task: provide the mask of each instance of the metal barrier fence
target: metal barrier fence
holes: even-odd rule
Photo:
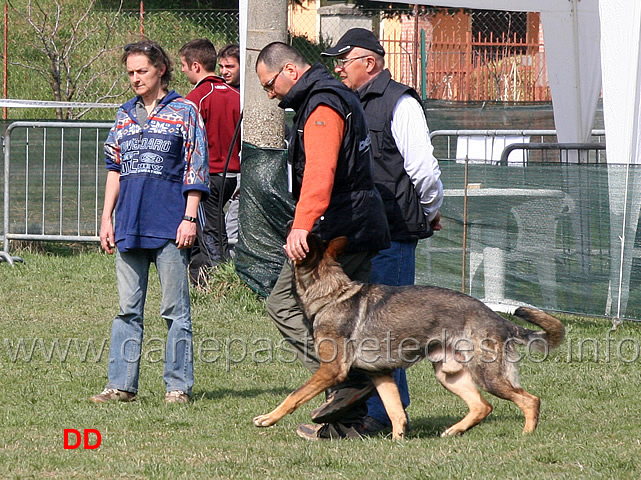
[[[438,130],[431,132],[430,136],[434,147],[435,156],[440,160],[450,160],[462,162],[467,158],[470,163],[489,164],[523,165],[527,163],[568,162],[568,158],[567,150],[574,150],[570,147],[564,149],[559,147],[556,130],[544,129],[520,130],[496,130]],[[592,130],[591,135],[591,144],[595,144],[594,148],[589,148],[589,155],[584,154],[573,163],[605,163],[606,159],[604,150],[605,130]],[[566,151],[565,157],[560,156],[551,159],[544,153],[549,150]],[[520,149],[511,145],[532,145],[544,145],[537,148],[522,147]]]
[[[563,163],[605,163],[605,156],[601,154],[607,149],[605,143],[527,143],[521,144],[516,143],[505,146],[499,161],[499,165],[509,165],[508,159],[513,151],[520,150],[524,151],[522,167],[529,159],[527,154],[534,152],[540,153],[557,152],[556,161]],[[547,163],[550,159],[544,156],[543,161]]]
[[[15,122],[8,127],[4,139],[4,205],[3,242],[4,260],[11,262],[9,253],[11,240],[86,242],[99,242],[100,216],[106,172],[104,166],[103,145],[112,123],[50,122]]]
[[[541,139],[551,145],[556,137],[553,130],[462,130],[458,131],[435,131],[432,135],[440,162],[446,199],[441,210],[443,229],[427,241],[420,242],[417,252],[417,283],[460,289],[463,284],[465,291],[496,305],[530,304],[541,308],[588,315],[615,315],[622,318],[641,319],[641,264],[637,237],[641,192],[641,167],[605,163],[533,162],[510,164],[511,155],[524,153],[518,149],[507,156],[506,165],[500,162],[507,137],[514,137],[521,146],[523,137]],[[103,165],[103,144],[111,123],[43,122],[15,122],[8,127],[5,139],[3,197],[3,259],[8,261],[11,242],[15,240],[84,242],[97,242],[106,171]],[[503,146],[495,161],[494,152],[476,163],[456,160],[466,155],[448,154],[447,146],[458,145],[460,151],[470,152],[480,145],[469,140],[481,133],[486,133],[482,153],[487,154],[486,145]],[[603,140],[603,131],[594,131],[595,138]]]

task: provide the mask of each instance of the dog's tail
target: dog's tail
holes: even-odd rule
[[[540,339],[544,341],[549,349],[555,348],[559,346],[563,340],[564,336],[564,326],[557,318],[542,311],[520,306],[514,313],[514,315],[528,322],[536,325],[542,328],[545,332],[531,332],[530,339]]]

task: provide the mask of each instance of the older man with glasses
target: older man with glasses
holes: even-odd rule
[[[412,88],[392,80],[390,71],[385,68],[385,51],[375,35],[369,30],[361,28],[352,28],[341,37],[335,46],[321,53],[325,56],[335,57],[335,70],[344,84],[359,95],[365,114],[372,142],[372,153],[374,164],[374,179],[385,205],[392,243],[390,247],[380,251],[372,261],[371,283],[399,286],[415,284],[415,252],[418,240],[432,235],[433,231],[441,229],[439,209],[443,200],[443,189],[440,179],[440,168],[434,156],[424,111],[420,97]],[[392,427],[379,396],[375,393],[367,400],[368,416],[366,420],[371,430]],[[398,369],[394,374],[404,407],[408,407],[410,400],[408,386],[404,370]]]
[[[348,236],[348,250],[338,258],[345,272],[352,280],[367,282],[372,259],[380,249],[389,247],[389,233],[382,200],[374,185],[371,167],[370,141],[363,110],[356,95],[333,77],[320,63],[310,66],[297,50],[283,43],[275,42],[261,50],[256,63],[256,73],[268,97],[280,99],[280,108],[292,108],[295,112],[288,148],[288,159],[291,169],[290,183],[296,204],[293,222],[286,240],[285,253],[290,261],[304,259],[308,251],[307,237],[310,232],[318,233],[324,240]],[[366,412],[365,400],[374,388],[366,374],[351,372],[347,379],[327,393],[327,402],[312,412],[312,418],[318,425],[298,425],[297,434],[306,439],[357,438],[371,433],[363,422]],[[279,330],[292,346],[301,362],[313,373],[320,365],[315,352],[312,329],[294,295],[292,264],[286,262],[267,301],[267,311]]]

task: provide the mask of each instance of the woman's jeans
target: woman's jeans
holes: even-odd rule
[[[113,321],[111,336],[107,387],[134,393],[138,391],[139,372],[143,341],[143,321],[150,263],[155,263],[160,282],[162,295],[160,314],[166,321],[168,328],[165,357],[164,379],[167,391],[182,391],[190,396],[194,381],[193,370],[193,343],[190,307],[188,271],[188,249],[178,249],[173,241],[168,241],[163,247],[156,249],[136,249],[123,253],[116,251],[116,267],[120,305],[120,312]]]

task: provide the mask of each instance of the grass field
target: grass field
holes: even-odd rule
[[[253,416],[270,410],[308,377],[306,370],[277,348],[279,337],[264,311],[263,303],[241,284],[229,265],[217,276],[212,293],[194,292],[192,298],[194,327],[196,385],[192,404],[168,406],[163,403],[162,352],[166,326],[158,317],[160,291],[155,280],[148,295],[145,340],[138,401],[131,404],[93,405],[87,397],[100,391],[106,382],[110,326],[118,305],[113,257],[91,251],[72,252],[64,248],[37,253],[19,252],[27,262],[13,267],[0,262],[0,478],[103,478],[304,479],[595,478],[638,478],[641,467],[641,384],[640,365],[641,324],[625,323],[613,332],[607,320],[562,316],[568,334],[563,346],[547,358],[525,354],[520,370],[523,387],[542,398],[542,413],[538,431],[531,435],[522,436],[523,415],[512,403],[487,397],[496,409],[487,420],[460,438],[440,438],[438,434],[465,414],[465,405],[438,385],[429,363],[420,364],[407,372],[413,400],[409,411],[413,428],[405,441],[395,442],[383,437],[354,441],[306,442],[295,435],[296,424],[309,421],[309,411],[322,401],[318,397],[270,429],[256,429],[251,422]],[[97,429],[102,436],[99,449],[63,449],[64,429]]]

